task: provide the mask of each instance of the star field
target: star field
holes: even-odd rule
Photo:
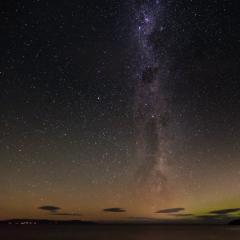
[[[18,1],[2,1],[0,9],[1,45],[0,76],[0,185],[2,193],[0,200],[0,219],[13,218],[77,218],[89,220],[129,220],[149,218],[193,220],[212,211],[218,211],[235,216],[239,213],[230,209],[239,209],[240,151],[239,111],[240,101],[239,66],[240,40],[238,8],[230,1],[212,1],[200,2],[189,0],[178,1],[158,0],[124,1],[64,1]],[[183,211],[178,213],[175,209]]]

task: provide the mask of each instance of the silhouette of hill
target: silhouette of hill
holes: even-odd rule
[[[74,220],[55,220],[37,219],[9,219],[11,220],[6,220],[0,221],[0,225],[91,225],[96,224],[98,223],[90,221]]]

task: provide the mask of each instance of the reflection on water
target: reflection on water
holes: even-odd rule
[[[186,226],[172,226],[132,225],[120,226],[114,225],[116,226],[32,226],[28,227],[16,226],[0,226],[0,240],[44,240],[42,239],[51,240],[89,240],[93,239],[102,240],[168,240],[191,240],[240,240],[240,227],[236,226],[209,226],[205,225],[199,226],[194,225]]]

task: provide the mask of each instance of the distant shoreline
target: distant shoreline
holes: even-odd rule
[[[74,220],[55,220],[37,219],[10,219],[8,220],[4,220],[0,221],[0,225],[93,225],[98,224],[98,223],[90,221]]]
[[[131,222],[115,221],[111,222],[105,221],[94,222],[94,221],[73,220],[58,220],[38,219],[10,219],[8,220],[0,220],[0,226],[3,225],[10,225],[8,226],[15,225],[27,226],[30,225],[80,225],[78,226],[85,225],[83,226],[90,225],[106,225],[104,226],[111,225],[160,225],[165,226],[176,225],[174,226],[180,225],[178,226],[185,225],[236,225],[240,225],[240,219],[233,220],[228,223],[205,223],[197,222],[193,223],[189,222],[141,222]]]

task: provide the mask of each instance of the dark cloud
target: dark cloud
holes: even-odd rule
[[[48,205],[44,205],[46,206],[42,206],[38,207],[38,209],[51,212],[54,213],[60,210],[61,208],[56,206]]]
[[[77,213],[54,213],[51,215],[64,216],[74,216],[72,217],[76,216],[75,217],[79,216],[83,216],[81,214]]]
[[[215,219],[221,218],[219,217],[221,216],[213,215],[209,215],[205,214],[207,215],[202,215],[194,216],[197,218],[204,219],[208,220],[206,219],[212,219],[210,220]]]
[[[208,222],[211,223],[226,223],[235,218],[228,216],[230,215],[209,215],[211,214],[207,215],[208,214],[204,215],[195,216],[196,218],[206,223]]]
[[[71,217],[81,216],[81,214],[72,212],[73,213],[69,212],[71,213],[67,212],[60,212],[58,211],[62,209],[61,208],[56,206],[50,205],[43,205],[45,206],[41,206],[37,208],[41,210],[48,211],[49,213],[49,214],[57,216],[73,216]]]
[[[186,210],[184,209],[186,208],[171,208],[169,209],[163,209],[156,212],[157,213],[176,213],[182,211]]]
[[[140,221],[151,222],[159,221],[159,219],[155,218],[140,217],[128,217],[127,219],[136,221]]]
[[[121,212],[126,212],[126,210],[121,208],[105,208],[107,209],[103,209],[103,211],[108,212],[116,212],[114,213]]]
[[[193,214],[189,214],[185,213],[187,214],[170,214],[171,216],[180,217],[186,217],[193,216]]]
[[[240,208],[233,208],[229,209],[224,209],[212,211],[208,212],[211,214],[224,215],[231,213],[237,212],[240,211]]]

